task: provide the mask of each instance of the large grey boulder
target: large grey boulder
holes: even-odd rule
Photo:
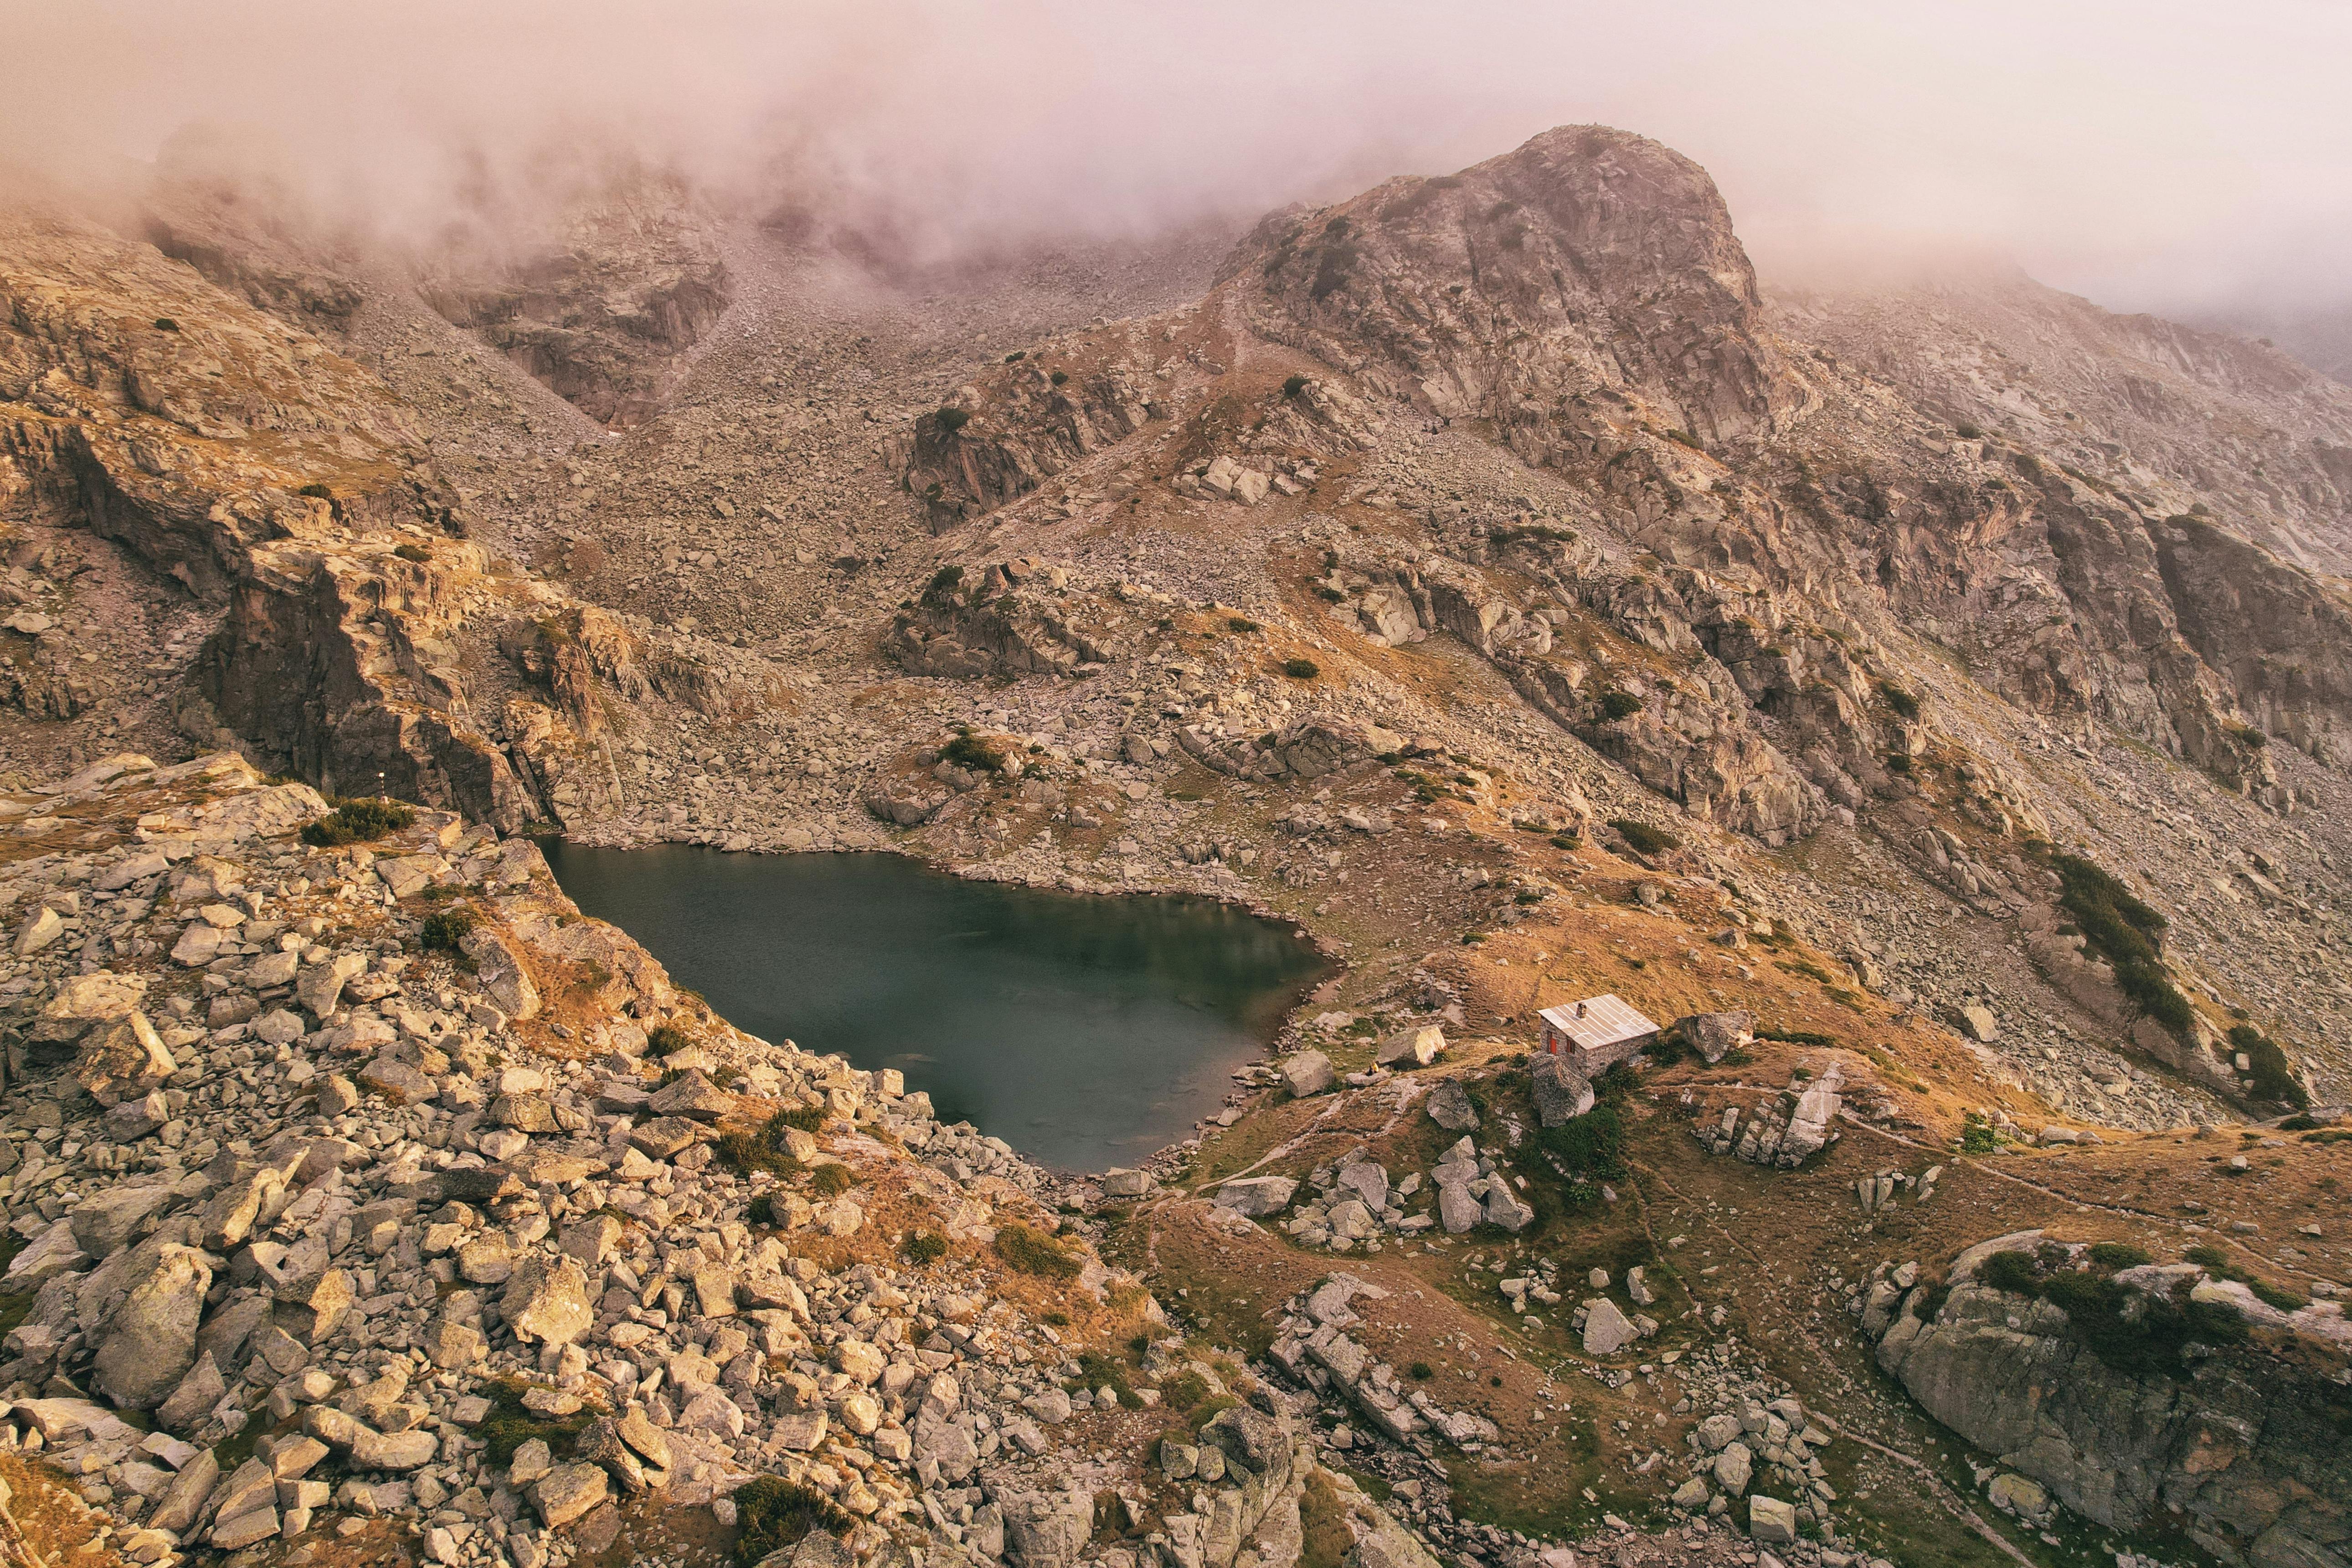
[[[1395,1032],[1381,1041],[1376,1052],[1375,1061],[1383,1066],[1426,1067],[1446,1049],[1447,1043],[1441,1028],[1435,1026],[1415,1026]]]
[[[1474,1227],[1484,1216],[1484,1210],[1478,1199],[1473,1196],[1465,1184],[1442,1181],[1438,1187],[1439,1221],[1449,1234],[1463,1234]]]
[[[1337,1079],[1331,1059],[1323,1052],[1310,1048],[1299,1051],[1283,1060],[1280,1068],[1289,1091],[1294,1097],[1302,1098],[1324,1092],[1331,1089]]]
[[[477,963],[478,980],[489,998],[509,1019],[524,1020],[536,1016],[541,1002],[534,984],[512,947],[496,931],[478,925],[461,939],[461,951]]]
[[[587,1298],[585,1276],[577,1263],[568,1258],[550,1259],[533,1253],[516,1266],[500,1300],[500,1311],[505,1321],[519,1339],[562,1346],[579,1338],[593,1321],[593,1312]]]
[[[1479,1115],[1464,1085],[1458,1079],[1449,1079],[1438,1086],[1429,1096],[1426,1110],[1433,1121],[1445,1131],[1465,1133],[1477,1130],[1480,1125]]]
[[[1752,1477],[1754,1455],[1744,1442],[1735,1440],[1727,1445],[1712,1460],[1712,1472],[1717,1485],[1727,1494],[1735,1497],[1744,1495]]]
[[[1707,1064],[1717,1064],[1731,1050],[1753,1042],[1754,1016],[1745,1010],[1693,1015],[1678,1021],[1675,1026],[1683,1040],[1699,1052]]]
[[[1557,1055],[1538,1052],[1529,1066],[1532,1095],[1541,1126],[1550,1129],[1591,1110],[1595,1099],[1591,1084]]]
[[[1787,1544],[1798,1540],[1794,1508],[1789,1503],[1759,1494],[1749,1500],[1749,1533],[1752,1540],[1768,1544]]]
[[[556,1529],[572,1523],[605,1500],[608,1489],[605,1470],[593,1464],[572,1463],[554,1467],[531,1484],[529,1489],[530,1498],[547,1528]]]
[[[192,1247],[169,1244],[156,1250],[149,1266],[139,1271],[105,1323],[95,1361],[95,1384],[119,1406],[146,1410],[162,1403],[189,1372],[195,1359],[197,1331],[213,1275],[205,1253]]]
[[[169,1431],[188,1432],[203,1422],[226,1394],[226,1385],[210,1350],[201,1350],[193,1365],[154,1413],[157,1424]]]
[[[1006,1554],[1024,1568],[1075,1568],[1093,1531],[1093,1500],[1090,1493],[1075,1485],[1060,1492],[1021,1491],[1002,1498]]]
[[[1589,1303],[1582,1336],[1583,1348],[1590,1355],[1614,1355],[1639,1339],[1639,1331],[1608,1298],[1595,1298]]]
[[[1283,1176],[1261,1176],[1227,1181],[1218,1188],[1213,1200],[1218,1205],[1233,1209],[1245,1216],[1257,1217],[1276,1213],[1289,1205],[1297,1184],[1295,1179]]]
[[[1486,1201],[1485,1215],[1486,1221],[1512,1233],[1524,1229],[1536,1217],[1533,1209],[1513,1193],[1507,1179],[1499,1175],[1492,1181]]]

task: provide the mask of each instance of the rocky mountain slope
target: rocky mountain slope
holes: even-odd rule
[[[137,235],[34,211],[0,231],[0,714],[8,807],[22,1268],[8,1394],[144,1562],[184,1550],[420,1552],[444,1562],[762,1548],[754,1473],[810,1484],[776,1507],[830,1524],[794,1549],[1052,1563],[1537,1563],[1592,1537],[1618,1562],[1774,1552],[1786,1561],[2340,1563],[2342,1194],[2331,1173],[2352,1001],[2338,964],[2345,857],[2342,394],[2260,347],[2101,311],[2015,279],[1877,298],[1765,291],[1704,171],[1639,136],[1582,126],[1461,172],[1271,216],[1244,236],[1074,248],[917,274],[669,193],[583,199],[557,260],[347,254],[192,178],[163,183]],[[1196,1136],[1138,1172],[1048,1175],[924,1114],[919,1096],[711,1019],[621,934],[576,918],[517,832],[541,824],[593,842],[909,852],[975,877],[1223,898],[1298,921],[1348,968]],[[1629,1069],[1591,1079],[1528,1067],[1537,1009],[1605,992],[1675,1027]],[[311,788],[411,801],[425,815],[354,851],[288,838],[330,807]],[[106,1424],[168,1405],[195,1378],[156,1448]],[[90,1171],[152,1202],[115,1236]],[[236,1238],[205,1228],[222,1194],[268,1193]],[[233,747],[257,764],[134,763]],[[239,1152],[204,1115],[259,1117]]]

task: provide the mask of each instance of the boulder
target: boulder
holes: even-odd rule
[[[550,1260],[539,1254],[529,1255],[515,1268],[500,1300],[500,1314],[512,1331],[522,1340],[562,1346],[575,1341],[593,1322],[593,1313],[586,1293],[586,1279],[579,1265],[568,1257]]]
[[[346,984],[364,973],[369,961],[363,953],[345,953],[331,956],[303,970],[296,982],[296,1000],[314,1016],[323,1021],[335,1012]]]
[[[1640,1336],[1635,1325],[1607,1298],[1595,1298],[1589,1303],[1582,1336],[1582,1345],[1588,1354],[1613,1355],[1634,1342]]]
[[[1769,1544],[1787,1544],[1798,1540],[1794,1508],[1790,1504],[1760,1494],[1749,1499],[1749,1536],[1756,1542]]]
[[[1754,1455],[1744,1442],[1735,1440],[1727,1445],[1713,1459],[1711,1469],[1717,1484],[1728,1495],[1735,1497],[1744,1495],[1752,1477]]]
[[[1105,1197],[1127,1199],[1147,1196],[1157,1188],[1157,1181],[1149,1171],[1118,1168],[1106,1172],[1102,1180],[1102,1188]]]
[[[0,1285],[7,1293],[32,1293],[56,1276],[83,1269],[91,1260],[77,1238],[71,1218],[60,1218],[41,1231],[29,1245],[16,1256]]]
[[[160,1213],[178,1198],[173,1185],[164,1183],[142,1185],[104,1188],[79,1205],[70,1215],[70,1232],[81,1250],[95,1258],[105,1258],[131,1238],[148,1218]]]
[[[1980,1004],[1969,1003],[1958,1009],[1958,1019],[1964,1033],[1972,1040],[1984,1044],[1997,1043],[2000,1037],[1998,1020],[1989,1008]]]
[[[1538,1052],[1529,1065],[1532,1095],[1541,1126],[1552,1129],[1590,1111],[1596,1100],[1591,1084],[1560,1056]]]
[[[1444,1130],[1462,1133],[1478,1130],[1481,1120],[1465,1088],[1459,1079],[1448,1079],[1433,1090],[1428,1099],[1426,1110],[1433,1121]]]
[[[1302,1098],[1324,1092],[1331,1089],[1336,1080],[1335,1069],[1329,1058],[1324,1053],[1310,1048],[1299,1051],[1283,1059],[1280,1069],[1291,1096]]]
[[[1536,1218],[1532,1208],[1513,1193],[1507,1179],[1497,1176],[1488,1189],[1484,1215],[1488,1222],[1514,1234],[1525,1228]]]
[[[1380,1065],[1423,1067],[1430,1065],[1446,1049],[1447,1043],[1441,1028],[1435,1026],[1417,1026],[1400,1030],[1382,1039],[1377,1047],[1375,1059]]]
[[[161,1404],[176,1387],[195,1362],[197,1331],[213,1275],[205,1253],[184,1246],[167,1245],[158,1248],[107,1319],[99,1345],[93,1374],[96,1386],[120,1407],[148,1410]],[[136,1262],[144,1247],[129,1255]]]
[[[1745,1010],[1695,1015],[1681,1018],[1675,1026],[1684,1042],[1698,1052],[1708,1064],[1717,1063],[1731,1050],[1753,1043],[1754,1016]]]
[[[1448,1234],[1463,1234],[1474,1227],[1485,1215],[1479,1200],[1471,1195],[1466,1184],[1456,1182],[1439,1182],[1438,1186],[1439,1220]]]
[[[226,1385],[210,1350],[201,1350],[193,1366],[155,1411],[156,1424],[170,1431],[189,1432],[204,1421],[226,1393]]]
[[[461,952],[476,962],[478,980],[489,998],[509,1018],[520,1021],[536,1016],[541,1003],[535,985],[512,947],[496,931],[486,926],[476,926],[461,940]]]
[[[573,1522],[606,1500],[608,1489],[605,1471],[596,1464],[570,1463],[552,1468],[530,1486],[529,1496],[545,1526],[554,1530]]]
[[[84,1033],[73,1071],[74,1078],[101,1106],[110,1109],[126,1100],[138,1100],[162,1086],[176,1068],[173,1059],[145,1015],[134,1010],[123,1017],[101,1021]]]
[[[1214,1197],[1214,1203],[1250,1217],[1259,1217],[1279,1212],[1289,1205],[1297,1184],[1295,1179],[1283,1176],[1261,1176],[1237,1179],[1226,1182],[1218,1188]]]

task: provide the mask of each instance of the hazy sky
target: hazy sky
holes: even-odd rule
[[[85,181],[110,158],[146,157],[191,120],[236,120],[278,134],[324,198],[394,229],[431,221],[462,191],[524,193],[543,177],[549,148],[618,145],[744,186],[773,184],[784,155],[943,243],[978,232],[1122,226],[1341,195],[1391,173],[1437,173],[1491,155],[1554,123],[1601,120],[1663,139],[1712,171],[1768,278],[1810,258],[1926,246],[1991,248],[2044,279],[2121,306],[2182,305],[2245,292],[2282,302],[2352,297],[2341,263],[2352,237],[2351,5],[2311,0],[2073,5],[2064,0],[1615,4],[1247,0],[814,0],[806,4],[299,0],[0,0],[0,151]]]

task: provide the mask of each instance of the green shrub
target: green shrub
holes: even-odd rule
[[[414,563],[429,563],[432,558],[429,550],[414,542],[404,542],[395,548],[394,554],[399,558]]]
[[[1965,1113],[1959,1142],[1959,1152],[1974,1155],[1990,1154],[1998,1150],[2000,1140],[1999,1133],[1993,1124],[1975,1112]]]
[[[299,488],[297,494],[309,499],[333,500],[333,493],[331,487],[321,482],[308,482]]]
[[[425,918],[420,932],[420,942],[425,948],[431,951],[455,952],[459,949],[464,939],[476,924],[475,918],[469,910],[461,908],[436,911]]]
[[[1260,624],[1246,617],[1239,616],[1228,617],[1227,626],[1229,630],[1237,634],[1247,634],[1258,632],[1263,629]]]
[[[1312,679],[1319,674],[1319,667],[1309,658],[1294,657],[1286,660],[1283,666],[1283,672],[1290,678],[1302,680]]]
[[[2160,940],[2167,924],[2163,916],[2137,898],[2103,868],[2080,857],[2053,851],[2046,858],[2061,880],[2061,904],[2073,918],[2089,949],[2114,967],[2118,988],[2147,1014],[2178,1037],[2187,1037],[2195,1024],[2194,1008],[2171,983],[2159,955]]]
[[[746,1207],[745,1221],[751,1226],[773,1228],[779,1223],[772,1194],[762,1194],[753,1197]]]
[[[1003,361],[1007,364],[1018,363],[1025,358],[1025,351],[1015,351],[1005,355]]]
[[[1433,1375],[1433,1370],[1427,1362],[1415,1361],[1409,1365],[1408,1375],[1416,1381],[1429,1381]]]
[[[967,731],[959,734],[940,748],[941,759],[969,771],[1000,773],[1006,769],[1005,752],[991,742]]]
[[[1598,703],[1605,721],[1614,721],[1642,711],[1644,705],[1642,698],[1612,687],[1599,693]]]
[[[2245,1282],[2257,1299],[2276,1310],[2284,1312],[2294,1312],[2310,1305],[2307,1298],[2271,1282],[2258,1279],[2251,1279]]]
[[[732,1552],[737,1568],[750,1568],[772,1553],[798,1543],[817,1529],[840,1536],[849,1534],[856,1521],[824,1493],[803,1484],[771,1475],[757,1477],[732,1493],[740,1533]]]
[[[2230,1029],[2228,1039],[2234,1051],[2247,1055],[2251,1064],[2248,1075],[2250,1091],[2261,1099],[2291,1106],[2299,1110],[2309,1108],[2309,1093],[2293,1073],[2284,1051],[2260,1030],[2242,1023]]]
[[[1969,422],[1959,422],[1953,426],[1955,434],[1963,439],[1971,440],[1980,439],[1984,434],[1981,428]]]
[[[405,829],[415,824],[415,809],[401,803],[364,798],[341,800],[332,813],[305,826],[299,835],[304,843],[319,847],[332,847],[378,839],[391,833]]]
[[[1083,1270],[1083,1260],[1075,1251],[1045,1233],[1016,1221],[999,1228],[993,1248],[1003,1260],[1020,1271],[1061,1279],[1076,1279]]]
[[[168,317],[158,317],[153,320],[152,325],[155,330],[170,332],[176,332],[180,331],[179,325],[174,319]]]
[[[2017,1294],[2033,1295],[2040,1282],[2039,1269],[2032,1256],[2023,1251],[2011,1249],[1996,1252],[1980,1263],[1975,1272],[1979,1282],[1991,1289]]]
[[[2150,1255],[2142,1248],[2128,1244],[2114,1242],[2099,1242],[2088,1248],[2088,1256],[2093,1264],[2111,1273],[2147,1265],[2151,1260]]]
[[[2190,1301],[2185,1286],[2168,1295],[2138,1292],[2095,1272],[2060,1271],[2040,1285],[2037,1293],[2067,1314],[2070,1334],[2086,1345],[2105,1365],[2128,1374],[2169,1373],[2179,1371],[2183,1351],[2193,1342],[2226,1346],[2247,1337],[2242,1319],[2223,1304]]]
[[[950,406],[943,406],[937,411],[934,417],[937,427],[943,437],[955,437],[969,421],[971,417],[970,412]]]
[[[947,1254],[949,1243],[937,1233],[918,1230],[908,1234],[900,1247],[903,1254],[914,1266],[921,1267],[935,1262]]]
[[[857,1184],[854,1171],[845,1164],[828,1162],[816,1166],[812,1174],[810,1184],[812,1191],[823,1197],[836,1197]]]
[[[823,1108],[802,1107],[777,1111],[755,1132],[733,1131],[721,1136],[717,1150],[720,1161],[741,1175],[761,1170],[786,1177],[799,1174],[807,1167],[789,1152],[788,1129],[814,1132],[822,1121]],[[819,1169],[845,1171],[845,1167],[828,1165]],[[822,1191],[825,1189],[822,1178],[817,1184]]]
[[[1295,398],[1308,385],[1308,378],[1302,374],[1294,374],[1286,379],[1282,387],[1282,395],[1287,398]]]
[[[1058,370],[1050,373],[1049,379],[1051,384],[1057,387],[1065,384],[1069,379],[1067,373]]]
[[[1883,680],[1878,683],[1878,690],[1888,705],[1898,716],[1906,720],[1916,720],[1921,710],[1921,703],[1916,696],[1891,681]]]
[[[1603,1100],[1585,1113],[1540,1132],[1532,1144],[1566,1183],[1565,1196],[1570,1206],[1581,1206],[1600,1201],[1600,1184],[1624,1177],[1624,1124],[1617,1105]]]
[[[662,1025],[650,1031],[647,1037],[646,1056],[657,1058],[664,1058],[687,1047],[691,1042],[684,1030],[674,1025]]]
[[[1681,841],[1675,835],[1637,819],[1611,819],[1609,825],[1632,849],[1640,854],[1652,855],[1679,847]]]

